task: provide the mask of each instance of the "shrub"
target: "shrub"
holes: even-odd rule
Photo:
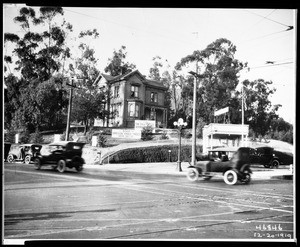
[[[38,131],[40,130],[35,130],[37,131],[31,134],[30,135],[30,143],[43,143],[44,141],[42,134]]]
[[[20,143],[29,143],[30,141],[30,134],[28,130],[21,132],[19,138]]]
[[[97,146],[100,147],[105,147],[107,143],[107,138],[104,134],[100,133],[99,135],[98,133],[97,140]]]
[[[152,126],[149,125],[145,126],[142,130],[141,134],[141,138],[143,141],[152,140],[154,138],[153,134],[153,130]]]
[[[164,140],[169,139],[169,138],[166,131],[163,131],[160,137],[161,140]]]

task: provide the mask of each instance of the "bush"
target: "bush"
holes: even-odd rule
[[[44,141],[42,134],[38,131],[40,130],[35,130],[37,131],[31,134],[30,135],[30,143],[43,143]]]
[[[164,140],[169,139],[169,138],[166,131],[163,131],[160,137],[161,140]]]
[[[100,133],[99,135],[98,133],[97,140],[97,146],[100,147],[105,147],[107,144],[107,138],[104,134]]]
[[[143,141],[152,140],[154,138],[153,134],[153,130],[152,126],[149,125],[145,126],[142,130],[141,134],[141,138]]]
[[[21,132],[19,136],[19,142],[25,144],[25,143],[29,143],[30,141],[30,134],[28,130]]]
[[[160,146],[156,146],[136,148],[132,148],[124,150],[121,150],[113,155],[109,157],[109,163],[137,163],[160,162],[176,162],[178,159],[178,145],[162,145]],[[181,148],[181,161],[190,161],[191,154],[192,150],[190,145],[183,145]],[[197,152],[202,152],[202,146],[197,146]],[[171,150],[171,153],[168,151]]]

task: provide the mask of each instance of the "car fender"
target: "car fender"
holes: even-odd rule
[[[71,162],[79,161],[80,163],[84,164],[85,163],[83,158],[79,156],[74,156],[76,157],[73,157]]]
[[[252,173],[252,171],[249,164],[245,164],[241,167],[240,172],[242,172],[246,170],[246,169],[249,170],[249,173]]]

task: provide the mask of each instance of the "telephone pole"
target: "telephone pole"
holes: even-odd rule
[[[74,81],[74,78],[71,79],[71,84],[67,83],[66,83],[69,87],[70,85],[70,88],[69,103],[68,108],[67,123],[66,134],[65,141],[68,141],[69,140],[70,124],[71,113],[72,105],[73,89],[73,88],[77,87],[73,85]]]

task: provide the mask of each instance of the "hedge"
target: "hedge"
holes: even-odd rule
[[[174,162],[178,160],[178,145],[162,145],[158,146],[155,146],[135,148],[131,148],[119,151],[109,157],[109,163],[138,163],[161,162]],[[181,161],[189,161],[190,159],[192,150],[190,145],[181,145]],[[202,152],[202,146],[197,145],[196,150],[197,154]],[[107,163],[107,156],[103,162],[103,163]],[[171,151],[169,154],[169,150]]]

